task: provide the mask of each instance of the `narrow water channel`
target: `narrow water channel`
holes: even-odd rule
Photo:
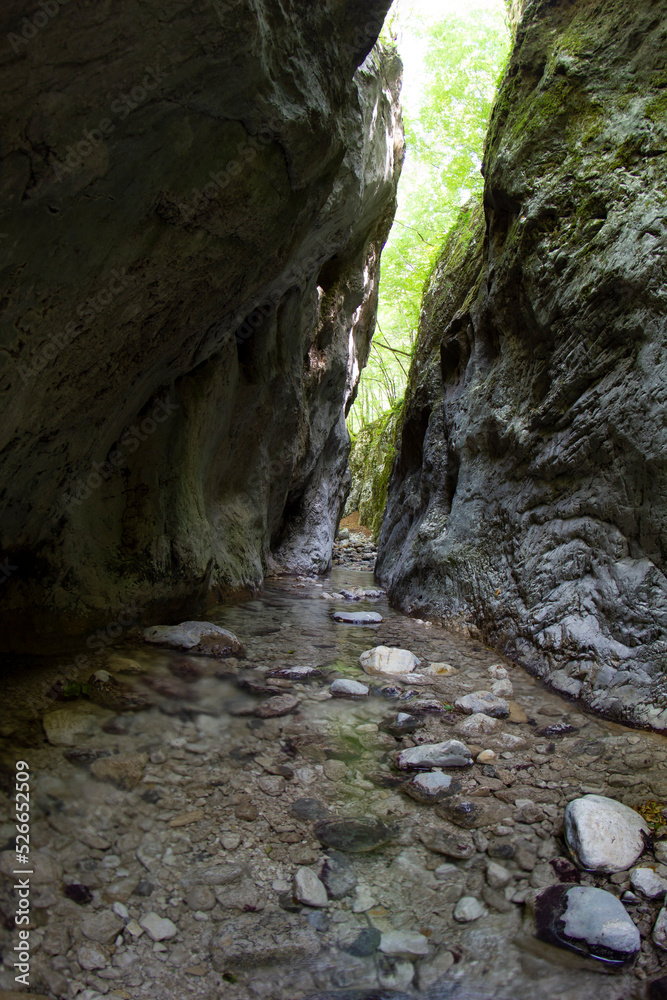
[[[643,996],[643,982],[660,968],[655,949],[646,942],[635,969],[612,976],[582,966],[578,958],[537,944],[530,925],[530,893],[563,880],[599,886],[620,894],[630,888],[628,871],[604,876],[575,871],[562,839],[566,802],[590,792],[633,804],[667,798],[667,740],[588,716],[476,641],[397,613],[385,598],[350,600],[342,592],[374,589],[373,574],[339,566],[325,579],[280,578],[269,582],[261,596],[216,608],[208,620],[234,632],[245,646],[245,658],[213,659],[125,640],[96,663],[120,684],[85,688],[90,670],[71,675],[57,700],[61,661],[46,661],[8,688],[1,715],[4,772],[20,758],[29,764],[32,782],[33,930],[31,938],[33,980],[45,991],[82,1000],[179,997],[284,1000],[311,996],[428,997],[533,999],[538,985],[541,1000],[625,1000]],[[396,768],[397,750],[459,738],[481,762],[453,769],[450,793],[433,806],[405,792],[415,775]],[[454,703],[465,694],[487,689],[505,667],[511,687],[511,715],[475,733]],[[359,654],[379,645],[408,649],[422,661],[415,679],[368,675],[359,667]],[[0,988],[14,989],[11,950],[15,898],[7,876],[0,881],[3,961]],[[0,872],[9,877],[15,845],[9,796],[0,799]],[[647,939],[660,903],[638,898],[627,910]],[[373,627],[336,623],[335,611],[377,612],[384,620]],[[330,685],[336,678],[360,681],[370,693],[354,698],[331,696]]]

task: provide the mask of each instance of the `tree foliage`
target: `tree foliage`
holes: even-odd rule
[[[422,80],[416,96],[404,100],[404,120],[407,150],[406,163],[399,191],[399,210],[383,256],[378,324],[368,365],[362,376],[357,400],[351,411],[350,424],[354,431],[374,420],[402,397],[416,337],[423,288],[445,236],[455,220],[460,206],[473,195],[482,193],[483,180],[480,171],[485,135],[497,84],[508,54],[510,38],[505,6],[501,0],[494,9],[482,8],[423,26],[415,21],[414,9],[401,10],[400,3],[392,9],[385,33],[399,37],[416,36],[423,42]]]

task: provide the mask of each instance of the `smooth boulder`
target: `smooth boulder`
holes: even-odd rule
[[[404,750],[398,755],[397,764],[400,769],[420,769],[429,770],[434,767],[464,767],[473,764],[471,752],[463,743],[457,740],[450,740],[435,744],[423,744]]]
[[[623,966],[631,963],[639,952],[641,944],[640,933],[619,899],[607,891],[587,886],[555,885],[547,888],[536,897],[534,907],[536,937],[543,942],[575,952],[582,956],[613,966]]]
[[[186,650],[220,658],[231,656],[244,656],[244,647],[238,638],[231,632],[212,623],[199,621],[189,621],[173,626],[155,626],[143,630],[143,638],[148,643]]]
[[[359,664],[366,673],[373,674],[381,674],[400,675],[412,673],[421,662],[411,651],[381,645],[363,652],[359,657]]]
[[[567,804],[564,815],[565,839],[573,858],[580,867],[590,871],[615,872],[624,871],[631,867],[642,853],[650,836],[650,830],[645,820],[634,810],[613,799],[590,793]]]

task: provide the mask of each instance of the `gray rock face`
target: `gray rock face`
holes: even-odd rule
[[[650,834],[649,826],[640,815],[632,809],[610,798],[593,794],[569,802],[564,813],[565,839],[575,860],[584,869],[594,871],[615,872],[629,869],[644,850]]]
[[[63,634],[85,634],[98,627],[169,622],[201,613],[205,599],[260,584],[271,553],[287,568],[320,572],[330,564],[333,535],[349,486],[344,409],[350,406],[375,320],[379,257],[393,214],[403,146],[398,100],[400,61],[380,48],[372,51],[390,0],[359,5],[294,3],[165,5],[149,0],[140,11],[113,4],[101,20],[65,6],[35,41],[22,42],[0,67],[8,126],[3,135],[3,306],[0,363],[3,476],[0,552],[13,569],[0,594],[1,635],[17,648],[56,646]],[[20,26],[20,10],[13,4],[0,12],[2,38]]]
[[[667,129],[663,76],[667,47],[661,26],[667,13],[666,0],[627,0],[615,6],[537,2],[527,5],[492,119],[484,167],[484,207],[465,209],[434,270],[423,305],[417,353],[410,374],[386,516],[379,542],[378,572],[393,601],[424,616],[441,615],[454,627],[477,633],[556,687],[600,712],[644,725],[667,729],[667,578],[667,527],[664,322],[667,292],[660,277],[667,257],[667,234],[663,202]]]

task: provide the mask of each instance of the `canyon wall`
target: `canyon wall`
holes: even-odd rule
[[[344,408],[350,405],[374,328],[380,253],[392,222],[403,150],[399,103],[401,65],[395,54],[374,46],[390,1],[182,0],[32,4],[13,0],[0,13],[0,84],[5,95],[2,147],[0,366],[2,484],[0,488],[0,636],[9,648],[45,650],[68,636],[131,617],[154,623],[201,611],[207,602],[260,583],[272,556],[293,570],[321,571],[329,565],[332,540],[349,485]]]
[[[484,162],[484,206],[467,206],[445,245],[426,289],[417,354],[412,366],[379,554],[379,576],[401,607],[442,618],[453,627],[476,633],[561,691],[614,718],[667,729],[667,283],[667,3],[632,0],[611,2],[534,0],[526,5],[492,116]]]

